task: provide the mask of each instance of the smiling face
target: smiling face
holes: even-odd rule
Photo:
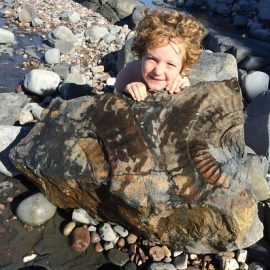
[[[180,75],[183,68],[183,60],[184,54],[182,49],[180,53],[180,48],[173,43],[169,43],[168,45],[162,47],[150,49],[146,52],[142,58],[141,65],[141,70],[142,76],[144,80],[150,91],[159,91],[166,88],[170,86],[175,79]]]

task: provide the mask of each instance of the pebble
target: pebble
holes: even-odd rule
[[[45,61],[49,64],[56,64],[60,62],[60,50],[57,48],[53,48],[48,50],[45,52]]]
[[[243,91],[244,95],[246,96],[248,100],[253,100],[256,96],[265,91],[268,90],[269,84],[269,75],[263,72],[259,71],[255,71],[248,73],[244,78],[242,83]]]
[[[84,209],[80,208],[78,209],[74,209],[72,215],[72,220],[77,222],[85,224],[98,225],[98,222],[89,215]]]
[[[176,270],[175,266],[173,264],[160,262],[158,263],[154,263],[150,264],[148,268],[146,269],[149,270]]]
[[[249,263],[248,270],[267,270],[266,266],[262,263],[258,262],[252,262],[250,265]]]
[[[120,249],[124,247],[125,245],[125,239],[123,238],[119,238],[117,242],[117,244]]]
[[[177,251],[173,251],[173,257],[176,257],[182,254],[183,252],[184,251],[179,251],[175,250]]]
[[[113,77],[109,77],[106,81],[106,85],[110,87],[114,87],[116,80],[117,79]]]
[[[29,91],[33,93],[38,95],[45,96],[49,95],[54,92],[55,92],[60,82],[60,78],[59,75],[51,71],[40,69],[35,69],[26,74],[25,76],[24,83],[24,87]]]
[[[34,18],[38,15],[37,14],[35,10],[32,5],[28,4],[24,4],[24,5],[19,13],[19,21],[23,23],[30,23],[32,20]]]
[[[96,232],[97,230],[96,226],[91,225],[91,226],[88,227],[88,230],[91,232]]]
[[[37,193],[23,200],[19,205],[16,211],[16,214],[19,220],[24,223],[28,225],[35,226],[39,226],[45,223],[53,217],[55,213],[57,208],[49,202],[45,196],[41,193]]]
[[[236,259],[238,262],[239,263],[245,263],[247,258],[247,250],[243,250],[242,249],[238,250],[236,255]]]
[[[162,249],[164,253],[165,257],[171,257],[172,253],[171,252],[167,246],[162,246]]]
[[[0,44],[14,44],[15,42],[15,38],[14,34],[10,31],[2,28],[0,28]]]
[[[74,222],[70,222],[66,224],[63,230],[63,235],[67,236],[70,235],[70,234],[75,227],[76,227],[76,223]]]
[[[99,41],[106,35],[110,33],[106,27],[94,25],[86,29],[84,34],[85,34],[86,37],[90,39],[90,42],[94,43]]]
[[[38,17],[34,17],[31,22],[32,26],[35,27],[42,25],[44,23],[43,20]]]
[[[23,257],[23,262],[26,263],[33,260],[37,257],[37,254],[33,254]]]
[[[96,243],[95,247],[95,251],[99,253],[103,251],[104,250],[100,242]]]
[[[113,230],[117,233],[122,237],[124,238],[128,236],[128,231],[126,229],[119,225],[117,225],[113,227]]]
[[[71,245],[72,249],[78,252],[82,252],[86,250],[88,247],[90,243],[90,234],[87,228],[83,227],[80,227],[73,230],[71,236]]]
[[[173,263],[177,270],[187,269],[185,268],[187,268],[188,258],[188,254],[182,254],[178,256],[173,259]]]
[[[114,264],[115,265],[122,267],[123,266],[129,261],[129,257],[128,253],[123,252],[117,249],[113,249],[115,248],[108,250],[107,256],[110,262]]]
[[[132,244],[136,242],[137,240],[137,236],[134,234],[130,233],[127,237],[126,240],[127,244]]]
[[[114,246],[113,242],[105,242],[104,245],[104,250],[109,250],[114,248]]]
[[[96,232],[92,231],[91,233],[90,231],[90,239],[91,243],[95,243],[100,242],[101,238],[100,237]]]
[[[129,262],[124,266],[124,270],[137,270],[137,267],[135,263],[133,262]]]
[[[237,262],[234,258],[222,257],[221,256],[220,264],[221,270],[236,270],[240,267],[239,266]]]
[[[117,236],[116,234],[109,223],[105,223],[99,227],[99,234],[102,240],[110,242],[110,241],[114,241],[115,240]]]
[[[162,261],[160,260],[164,259],[165,256],[162,248],[158,246],[155,246],[151,247],[149,251],[149,255],[153,260],[154,261]]]

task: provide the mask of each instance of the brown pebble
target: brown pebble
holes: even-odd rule
[[[164,253],[165,257],[171,257],[172,253],[171,255],[171,252],[167,246],[162,246],[162,249]]]
[[[91,232],[90,235],[90,241],[92,244],[100,242],[101,239],[98,233],[94,232]]]
[[[136,242],[137,238],[137,236],[131,233],[126,237],[126,240],[127,244],[134,244]]]
[[[95,247],[96,252],[100,252],[99,253],[103,251],[104,250],[100,242],[97,242],[95,246]]]
[[[158,246],[154,246],[150,248],[149,253],[150,257],[152,257],[153,261],[161,261],[165,256],[163,251],[161,247]]]
[[[140,257],[143,263],[145,263],[147,259],[146,258],[144,251],[140,248],[138,249]]]
[[[208,270],[215,270],[215,266],[214,265],[210,263],[208,266]]]
[[[14,198],[10,196],[6,198],[8,199],[6,201],[10,203],[12,202]]]
[[[137,245],[135,244],[131,244],[130,246],[129,244],[129,249],[131,253],[136,254],[137,252]]]
[[[90,234],[87,228],[83,227],[80,227],[73,230],[71,236],[71,245],[72,249],[78,252],[80,252],[85,251],[88,247],[90,243]]]
[[[4,226],[0,225],[0,234],[4,234],[6,232],[6,228]]]
[[[0,210],[4,210],[5,209],[5,205],[0,203]]]
[[[123,238],[119,238],[119,241],[118,239],[117,244],[119,248],[123,248],[125,245],[125,239]]]

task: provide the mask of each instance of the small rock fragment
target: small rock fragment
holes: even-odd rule
[[[131,233],[127,236],[126,240],[127,244],[132,244],[136,242],[137,240],[137,236]]]

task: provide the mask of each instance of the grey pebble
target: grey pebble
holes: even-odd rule
[[[123,252],[117,249],[110,249],[108,252],[107,256],[110,262],[113,263],[113,264],[121,267],[125,265],[129,260],[129,254],[125,252]]]

